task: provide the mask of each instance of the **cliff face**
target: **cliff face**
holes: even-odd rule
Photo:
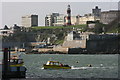
[[[106,31],[109,32],[113,32],[114,33],[119,32],[120,34],[120,11],[118,17],[106,26]]]
[[[49,42],[53,44],[59,44],[63,43],[64,38],[67,34],[67,32],[68,32],[73,29],[46,29],[32,30],[32,29],[26,32],[27,31],[18,31],[17,33],[17,31],[13,34],[12,34],[9,36],[3,36],[2,40],[3,46],[9,46],[16,47],[14,46],[21,47],[23,43],[29,44],[27,43],[32,42],[37,42],[35,41],[40,42],[38,41],[43,42],[41,41],[47,42],[49,37]]]
[[[72,30],[73,29],[67,29],[63,28],[65,29],[61,28],[63,29],[45,29],[33,30],[32,32],[36,33],[36,38],[35,36],[36,41],[46,41],[47,43],[48,39],[49,38],[50,43],[55,44],[61,44],[63,41],[68,32]]]
[[[3,42],[28,42],[35,41],[34,36],[35,38],[35,34],[34,33],[24,32],[17,32],[8,36],[3,36],[2,41]]]

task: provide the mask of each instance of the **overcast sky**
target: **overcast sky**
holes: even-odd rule
[[[45,18],[46,14],[48,14],[56,12],[62,14],[66,14],[67,5],[69,4],[71,5],[72,15],[72,16],[79,15],[77,14],[82,15],[89,13],[91,13],[93,8],[95,8],[95,6],[98,6],[103,11],[113,10],[117,10],[118,8],[118,2],[3,2],[2,5],[2,28],[4,25],[13,26],[13,24],[16,24],[21,25],[21,17],[27,15],[36,14],[38,15],[39,23],[38,21],[39,26],[44,25]]]

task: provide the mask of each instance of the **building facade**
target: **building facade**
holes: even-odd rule
[[[88,14],[86,14],[83,16],[78,15],[76,16],[71,16],[71,11],[70,6],[69,4],[66,13],[67,11],[67,15],[60,14],[58,13],[54,13],[47,15],[46,14],[45,21],[45,26],[62,26],[67,25],[65,26],[70,25],[74,25],[87,24],[87,21],[95,21],[100,20],[101,11],[102,10],[98,8],[98,7],[97,5],[95,9],[92,9],[92,13]]]
[[[100,20],[100,18],[95,16],[92,14],[86,14],[83,16],[78,16],[77,20],[78,19],[77,21],[79,21],[76,23],[81,24],[87,24],[87,21],[95,21]]]
[[[92,14],[97,17],[100,17],[101,15],[101,10],[100,7],[99,9],[97,5],[94,10],[93,8],[92,10]]]
[[[9,30],[1,29],[0,30],[0,36],[9,36],[9,35],[14,33],[13,30],[7,29]]]
[[[45,26],[52,26],[52,16],[50,15],[46,15],[45,20]]]
[[[19,26],[16,25],[18,24],[14,24],[14,26],[10,28],[9,28],[5,25],[6,26],[2,29],[0,29],[0,36],[7,36],[11,35],[16,32],[21,31],[21,27]]]
[[[54,26],[64,26],[65,24],[65,15],[64,14],[60,14],[58,17],[57,15],[55,19],[54,17],[55,21],[54,24],[53,22]]]
[[[22,16],[22,26],[23,26],[27,28],[31,27],[38,26],[38,15],[25,15],[27,16]]]
[[[54,23],[56,23],[56,19],[58,15],[59,17],[59,13],[51,13],[53,14],[46,15],[45,20],[45,26],[54,26]]]
[[[98,6],[96,6],[95,9],[92,9],[92,13],[86,14],[83,16],[78,16],[80,15],[76,16],[76,22],[77,26],[79,24],[87,24],[87,21],[98,21],[96,20],[100,21],[101,11],[100,7],[99,9]]]
[[[71,24],[73,25],[77,25],[77,16],[71,16]]]
[[[116,10],[109,10],[111,11],[107,11],[101,12],[101,15],[100,22],[104,24],[108,24],[114,20],[118,17],[118,11]]]

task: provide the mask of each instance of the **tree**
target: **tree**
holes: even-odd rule
[[[95,26],[94,31],[97,35],[98,34],[103,32],[103,25],[102,27],[101,23],[96,23]]]

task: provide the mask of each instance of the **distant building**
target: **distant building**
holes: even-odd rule
[[[64,26],[65,24],[65,15],[61,14],[58,15],[60,16],[56,16],[55,21],[53,24],[55,25],[53,26]]]
[[[102,22],[104,24],[108,24],[114,20],[118,17],[118,10],[109,10],[111,11],[107,11],[101,12],[101,18],[100,22]]]
[[[18,24],[14,24],[13,27],[8,28],[6,24],[3,29],[0,29],[0,35],[4,36],[8,36],[12,34],[17,32],[21,32],[22,31],[22,27],[17,25]]]
[[[53,14],[46,15],[45,20],[45,26],[53,26],[54,24],[55,22],[56,24],[56,19],[58,15],[59,17],[59,13],[51,13]]]
[[[71,16],[71,24],[73,25],[77,25],[77,16]]]
[[[22,26],[27,27],[25,28],[31,27],[38,26],[38,15],[25,15],[27,16],[22,16]]]
[[[92,13],[86,14],[83,16],[78,16],[80,15],[76,16],[76,25],[81,24],[87,24],[88,21],[100,21],[101,11],[102,10],[97,7],[99,6],[96,6],[95,9],[92,9]]]
[[[9,35],[14,33],[13,30],[8,30],[10,29],[4,30],[6,29],[0,29],[0,36],[9,36]]]
[[[48,15],[46,15],[45,20],[45,26],[59,26],[70,25],[74,25],[87,24],[87,21],[95,21],[100,20],[101,11],[102,10],[98,8],[98,7],[97,5],[95,9],[92,9],[92,13],[88,14],[86,14],[83,16],[78,16],[80,15],[75,16],[71,16],[71,12],[70,5],[68,5],[67,11],[67,15],[66,16],[62,14],[57,13],[53,13]]]
[[[101,9],[98,8],[98,6],[96,6],[95,9],[92,9],[92,14],[97,17],[100,17],[101,15]]]
[[[78,22],[76,23],[81,24],[87,24],[87,21],[96,21],[101,19],[97,17],[92,14],[86,14],[83,16],[78,16],[77,20],[78,18]]]
[[[9,29],[6,24],[3,29],[0,29],[0,36],[9,36],[9,35],[14,33],[13,30]]]
[[[14,32],[21,31],[21,27],[17,26],[17,24],[13,24],[15,25],[11,28]]]
[[[54,26],[62,26],[66,25],[66,16],[62,14],[60,14],[60,15],[56,17],[56,23],[55,21]],[[71,25],[77,25],[78,24],[77,21],[77,16],[71,16]]]
[[[75,20],[71,22],[75,22],[76,25],[83,24],[87,24],[88,21],[95,21],[100,20],[101,13],[101,9],[98,8],[98,6],[96,6],[95,9],[92,9],[92,13],[86,14],[83,16],[79,16],[81,15],[75,16],[77,17],[73,19]]]
[[[69,33],[66,37],[66,41],[73,41],[73,37],[74,33],[73,31]]]
[[[6,24],[4,27],[5,30],[9,29]]]
[[[52,16],[50,15],[46,15],[45,20],[45,26],[52,26]]]
[[[65,38],[65,40],[62,46],[64,48],[68,48],[70,49],[70,53],[79,53],[84,52],[85,49],[87,52],[95,53],[93,52],[103,52],[107,53],[105,52],[110,53],[117,52],[118,50],[119,42],[118,38],[118,34],[96,34],[88,32],[82,33],[78,33],[74,31],[70,32]]]

